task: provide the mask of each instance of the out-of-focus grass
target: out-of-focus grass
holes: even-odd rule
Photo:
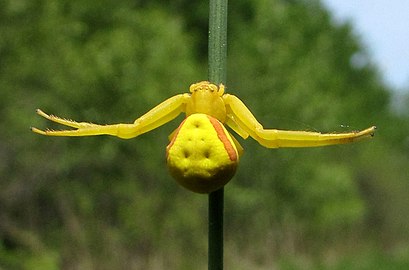
[[[404,270],[409,269],[409,254],[401,254],[397,255],[393,254],[387,254],[377,251],[372,251],[367,253],[348,256],[331,263],[317,262],[313,263],[293,258],[289,258],[280,261],[278,268],[280,270]]]

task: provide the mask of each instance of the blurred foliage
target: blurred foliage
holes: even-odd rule
[[[37,107],[64,117],[101,123],[130,122],[167,97],[187,91],[189,84],[207,78],[207,5],[205,1],[55,0],[0,0],[0,125],[0,265],[1,269],[205,269],[207,258],[207,197],[191,193],[177,186],[167,172],[163,156],[168,134],[178,125],[176,121],[131,141],[108,137],[72,138],[46,138],[30,133],[28,127],[51,125],[34,114]],[[376,67],[350,24],[336,25],[319,1],[259,0],[237,0],[229,6],[229,38],[228,91],[242,98],[264,125],[271,128],[316,130],[329,132],[361,129],[375,124],[380,128],[374,140],[350,145],[311,149],[265,149],[250,140],[243,142],[245,150],[237,175],[226,188],[226,267],[230,269],[354,269],[403,269],[407,267],[409,255],[409,237],[406,225],[409,221],[408,172],[409,128],[408,97],[402,98],[400,110],[393,109],[393,93],[382,82]]]

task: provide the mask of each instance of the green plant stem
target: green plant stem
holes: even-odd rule
[[[225,83],[226,77],[227,40],[227,14],[228,0],[209,0],[209,39],[208,43],[209,71],[209,81],[216,84]],[[224,197],[224,189],[222,188],[209,194],[209,218],[208,241],[208,270],[223,270],[223,219]]]
[[[228,0],[209,0],[209,33],[208,48],[209,70],[209,81],[218,84],[226,81],[226,70],[227,48],[227,16]]]
[[[208,270],[223,270],[223,225],[224,191],[224,187],[218,190],[209,194],[209,212],[208,245]]]

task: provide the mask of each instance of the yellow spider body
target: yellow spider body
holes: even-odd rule
[[[230,135],[221,123],[214,117],[204,114],[192,114],[183,121],[175,132],[166,150],[167,162],[171,175],[183,186],[188,189],[200,193],[208,193],[216,190],[222,187],[232,178],[235,173],[239,159],[239,154],[235,143]]]
[[[179,114],[184,112],[187,117],[179,127],[170,137],[171,141],[167,148],[167,158],[168,166],[173,177],[183,186],[195,192],[204,193],[212,192],[227,183],[233,176],[242,151],[240,144],[229,134],[223,125],[227,125],[244,139],[250,136],[264,146],[269,148],[288,147],[311,147],[347,143],[355,141],[359,139],[373,136],[375,130],[374,126],[358,132],[324,134],[316,132],[279,130],[275,129],[265,129],[257,120],[241,100],[234,95],[224,94],[224,87],[221,83],[219,86],[206,81],[190,85],[190,93],[176,95],[164,101],[130,124],[99,125],[91,123],[73,121],[46,114],[40,110],[36,110],[38,114],[49,120],[74,128],[75,129],[59,131],[32,129],[35,133],[51,136],[78,136],[111,135],[126,139],[132,138],[152,130],[176,118]],[[232,153],[235,153],[236,158],[232,158]],[[195,123],[199,123],[199,127],[195,127]]]

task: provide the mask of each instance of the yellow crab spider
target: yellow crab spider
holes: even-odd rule
[[[183,186],[192,191],[200,193],[209,193],[222,187],[233,177],[243,149],[235,138],[225,129],[224,125],[228,126],[244,139],[251,137],[267,148],[292,147],[310,147],[349,143],[359,139],[373,136],[376,127],[374,126],[361,131],[345,133],[332,133],[324,134],[316,132],[266,129],[261,125],[242,101],[236,96],[224,93],[225,89],[223,83],[218,86],[207,81],[201,81],[190,86],[190,93],[179,94],[164,101],[136,120],[131,124],[100,125],[86,122],[78,122],[49,115],[38,109],[37,114],[51,121],[70,127],[75,129],[55,131],[30,128],[34,132],[42,135],[53,136],[79,136],[110,135],[125,139],[133,138],[150,131],[174,119],[181,113],[186,113],[186,118],[169,137],[170,142],[166,149],[167,165],[172,176]]]

